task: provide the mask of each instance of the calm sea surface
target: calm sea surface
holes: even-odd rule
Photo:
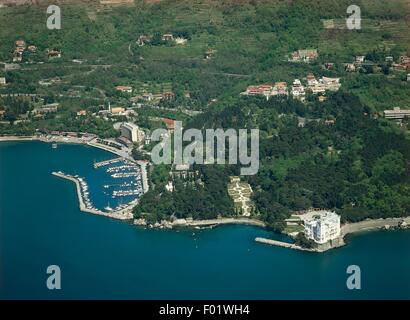
[[[50,175],[53,170],[83,176],[89,184],[92,201],[98,207],[104,207],[111,200],[101,186],[111,181],[104,170],[94,170],[92,162],[114,158],[111,154],[94,148],[76,145],[59,145],[57,149],[52,149],[50,144],[35,142],[1,142],[0,147],[0,299],[7,299],[74,299],[293,299],[336,299],[395,298],[410,299],[410,231],[364,233],[351,237],[348,246],[322,254],[306,253],[254,243],[256,236],[276,237],[262,229],[246,226],[226,226],[208,230],[183,230],[179,231],[145,230],[119,221],[80,212],[74,183]],[[360,265],[362,276],[362,290],[351,291],[346,288],[346,268],[350,265]],[[62,289],[50,291],[46,286],[46,270],[49,265],[60,265],[62,276]],[[109,203],[112,207],[118,203]]]

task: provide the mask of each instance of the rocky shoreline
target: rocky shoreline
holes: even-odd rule
[[[341,231],[341,236],[343,237],[349,234],[367,231],[375,230],[389,230],[406,229],[410,228],[410,216],[407,217],[393,218],[366,220],[354,223],[348,223],[342,226]]]
[[[163,220],[163,221],[152,224],[148,223],[145,219],[134,219],[133,224],[139,226],[144,226],[150,228],[169,229],[185,227],[204,228],[211,228],[219,225],[234,224],[238,224],[255,226],[262,227],[262,228],[266,227],[265,223],[259,220],[248,218],[220,218],[204,220],[194,220],[191,218],[186,219],[176,219],[172,221]]]

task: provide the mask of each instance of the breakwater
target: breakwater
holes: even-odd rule
[[[111,164],[117,163],[118,162],[124,160],[124,159],[120,157],[118,158],[108,160],[95,163],[94,164],[94,168],[96,169],[101,167],[104,166]]]
[[[79,207],[81,211],[94,214],[112,218],[122,220],[128,220],[133,218],[132,209],[136,203],[132,203],[125,208],[117,211],[110,212],[106,212],[93,208],[88,208],[85,203],[81,188],[80,182],[79,182],[78,178],[65,174],[61,172],[52,172],[53,175],[70,181],[74,182],[76,186],[77,194],[79,203]]]
[[[306,251],[314,252],[318,252],[318,249],[316,249],[304,248],[293,243],[289,243],[281,241],[270,239],[259,237],[255,238],[255,241],[261,243],[272,245],[280,247],[292,249]]]
[[[343,246],[345,245],[343,238],[340,238],[336,239],[324,244],[317,244],[317,246],[313,248],[305,248],[295,244],[296,243],[289,243],[281,241],[266,238],[258,237],[254,239],[257,242],[275,246],[292,249],[304,251],[315,252],[324,252],[328,250]]]

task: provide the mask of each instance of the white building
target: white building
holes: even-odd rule
[[[341,78],[336,78],[322,77],[320,81],[324,86],[325,86],[326,90],[334,91],[338,91],[341,86],[340,79]]]
[[[319,84],[318,80],[317,80],[313,74],[308,74],[306,78],[308,86],[315,86]]]
[[[292,86],[291,91],[293,97],[302,101],[304,101],[305,97],[305,89],[300,80],[299,79],[295,79]]]
[[[319,211],[317,212],[313,212],[312,218],[304,221],[305,231],[305,237],[314,241],[319,244],[323,244],[340,236],[340,216],[334,212],[328,211]]]
[[[410,118],[410,109],[400,109],[399,107],[395,107],[391,110],[384,110],[384,117],[387,119],[401,120],[405,118]]]
[[[145,134],[143,130],[133,123],[123,123],[120,127],[121,132],[121,136],[122,136],[133,142],[139,143],[143,141],[144,139]]]
[[[169,181],[165,187],[168,192],[173,192],[174,190],[174,186],[172,181]]]
[[[356,56],[355,58],[355,62],[358,64],[362,64],[365,60],[365,56]]]
[[[5,85],[6,83],[6,78],[4,77],[0,77],[0,85]]]
[[[186,44],[188,40],[184,38],[180,37],[178,37],[174,39],[176,44],[181,45],[182,45]]]
[[[132,87],[128,86],[116,86],[116,90],[122,92],[128,93],[132,93]]]
[[[308,74],[306,78],[307,79],[308,89],[314,94],[324,93],[327,91],[325,90],[334,91],[338,91],[341,85],[340,80],[340,78],[335,78],[323,77],[318,80],[317,81],[313,74]]]

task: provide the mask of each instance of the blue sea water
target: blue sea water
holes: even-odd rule
[[[2,142],[0,146],[0,299],[267,299],[410,299],[410,231],[364,233],[350,238],[348,246],[321,254],[301,252],[259,244],[253,240],[258,236],[275,237],[263,229],[247,226],[227,226],[204,230],[145,230],[120,221],[84,213],[79,210],[74,183],[51,175],[52,170],[84,176],[89,184],[92,202],[101,207],[106,205],[107,196],[100,191],[107,178],[103,170],[93,170],[92,162],[113,158],[110,153],[89,147],[64,144],[53,150],[50,144],[36,142]],[[59,265],[62,276],[62,290],[48,290],[46,286],[46,270],[49,265]],[[346,286],[346,270],[349,265],[358,265],[361,269],[361,290],[348,290]]]

